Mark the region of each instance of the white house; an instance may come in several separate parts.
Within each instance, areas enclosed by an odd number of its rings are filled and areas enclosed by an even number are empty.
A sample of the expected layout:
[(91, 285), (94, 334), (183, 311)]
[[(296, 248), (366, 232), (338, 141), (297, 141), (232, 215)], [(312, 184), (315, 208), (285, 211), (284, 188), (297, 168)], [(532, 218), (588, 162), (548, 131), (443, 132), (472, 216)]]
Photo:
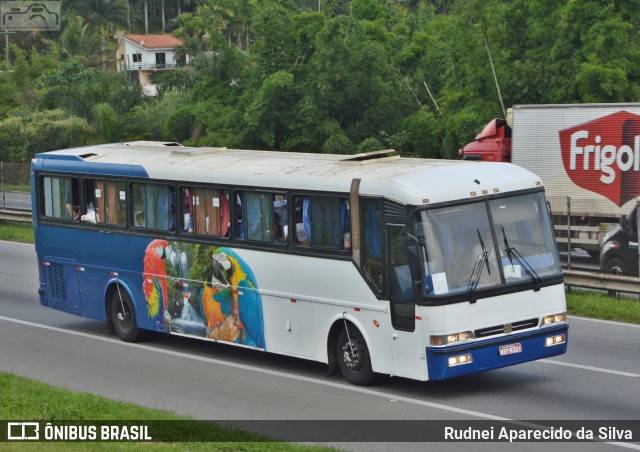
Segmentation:
[(146, 94), (155, 96), (156, 88), (151, 79), (152, 74), (162, 71), (173, 70), (188, 63), (188, 55), (179, 60), (176, 55), (176, 50), (184, 45), (180, 39), (168, 34), (130, 34), (118, 36), (118, 47), (116, 53), (118, 71), (128, 71), (132, 77), (136, 75)]

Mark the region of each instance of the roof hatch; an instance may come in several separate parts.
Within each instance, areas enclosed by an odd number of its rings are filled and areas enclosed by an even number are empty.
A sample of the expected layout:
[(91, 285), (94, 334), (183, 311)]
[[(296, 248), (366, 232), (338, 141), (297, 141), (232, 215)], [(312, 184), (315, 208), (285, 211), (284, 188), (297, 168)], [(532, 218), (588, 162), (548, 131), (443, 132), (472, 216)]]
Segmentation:
[(392, 160), (399, 159), (400, 155), (396, 153), (395, 149), (387, 149), (385, 150), (381, 150), (364, 153), (356, 154), (345, 158), (339, 161), (342, 164), (365, 164), (378, 162), (388, 160)]

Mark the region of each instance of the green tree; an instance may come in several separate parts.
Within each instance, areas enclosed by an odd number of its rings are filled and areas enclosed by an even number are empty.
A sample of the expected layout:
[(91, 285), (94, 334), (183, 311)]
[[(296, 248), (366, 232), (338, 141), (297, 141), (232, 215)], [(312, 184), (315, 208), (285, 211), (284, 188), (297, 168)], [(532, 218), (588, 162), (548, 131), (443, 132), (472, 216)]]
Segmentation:
[(268, 76), (258, 91), (253, 95), (245, 116), (246, 127), (245, 131), (248, 141), (259, 147), (265, 146), (270, 149), (281, 149), (289, 137), (294, 120), (292, 107), (296, 102), (296, 93), (293, 74), (285, 71), (279, 71)]
[(70, 58), (75, 58), (85, 65), (92, 65), (94, 59), (100, 51), (100, 37), (88, 23), (85, 23), (81, 16), (76, 16), (70, 20), (62, 33), (60, 37), (60, 42), (63, 52)]
[(99, 103), (92, 108), (92, 113), (96, 129), (104, 141), (109, 143), (117, 140), (119, 125), (119, 120), (117, 115), (113, 108), (107, 103)]
[(3, 148), (0, 152), (0, 160), (14, 162), (27, 162), (33, 158), (36, 153), (84, 145), (93, 140), (95, 136), (94, 132), (85, 119), (71, 116), (60, 110), (21, 112), (20, 115), (10, 116), (0, 122), (0, 140), (3, 144)]
[(127, 15), (126, 6), (123, 0), (85, 0), (86, 15), (82, 15), (88, 23), (99, 27), (100, 31), (101, 52), (102, 60), (102, 71), (105, 72), (107, 64), (107, 37), (113, 34), (115, 27), (119, 25), (125, 26)]

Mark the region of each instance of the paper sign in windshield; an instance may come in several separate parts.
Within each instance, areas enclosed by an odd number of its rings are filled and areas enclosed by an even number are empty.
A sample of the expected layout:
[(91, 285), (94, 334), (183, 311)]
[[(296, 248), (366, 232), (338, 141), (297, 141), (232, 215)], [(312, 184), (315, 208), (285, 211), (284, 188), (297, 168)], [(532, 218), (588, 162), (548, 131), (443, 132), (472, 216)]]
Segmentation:
[(504, 265), (503, 271), (504, 269), (504, 275), (506, 279), (520, 279), (521, 277), (521, 266), (519, 265), (515, 265), (509, 264), (505, 266)]

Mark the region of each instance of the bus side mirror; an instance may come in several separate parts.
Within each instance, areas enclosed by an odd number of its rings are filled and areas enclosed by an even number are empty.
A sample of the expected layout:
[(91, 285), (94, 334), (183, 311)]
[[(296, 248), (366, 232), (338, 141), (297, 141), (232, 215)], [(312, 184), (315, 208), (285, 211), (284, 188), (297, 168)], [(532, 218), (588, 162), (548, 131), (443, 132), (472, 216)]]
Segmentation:
[(415, 283), (422, 283), (422, 272), (420, 266), (420, 254), (418, 245), (408, 245), (408, 262), (411, 274), (412, 281)]

